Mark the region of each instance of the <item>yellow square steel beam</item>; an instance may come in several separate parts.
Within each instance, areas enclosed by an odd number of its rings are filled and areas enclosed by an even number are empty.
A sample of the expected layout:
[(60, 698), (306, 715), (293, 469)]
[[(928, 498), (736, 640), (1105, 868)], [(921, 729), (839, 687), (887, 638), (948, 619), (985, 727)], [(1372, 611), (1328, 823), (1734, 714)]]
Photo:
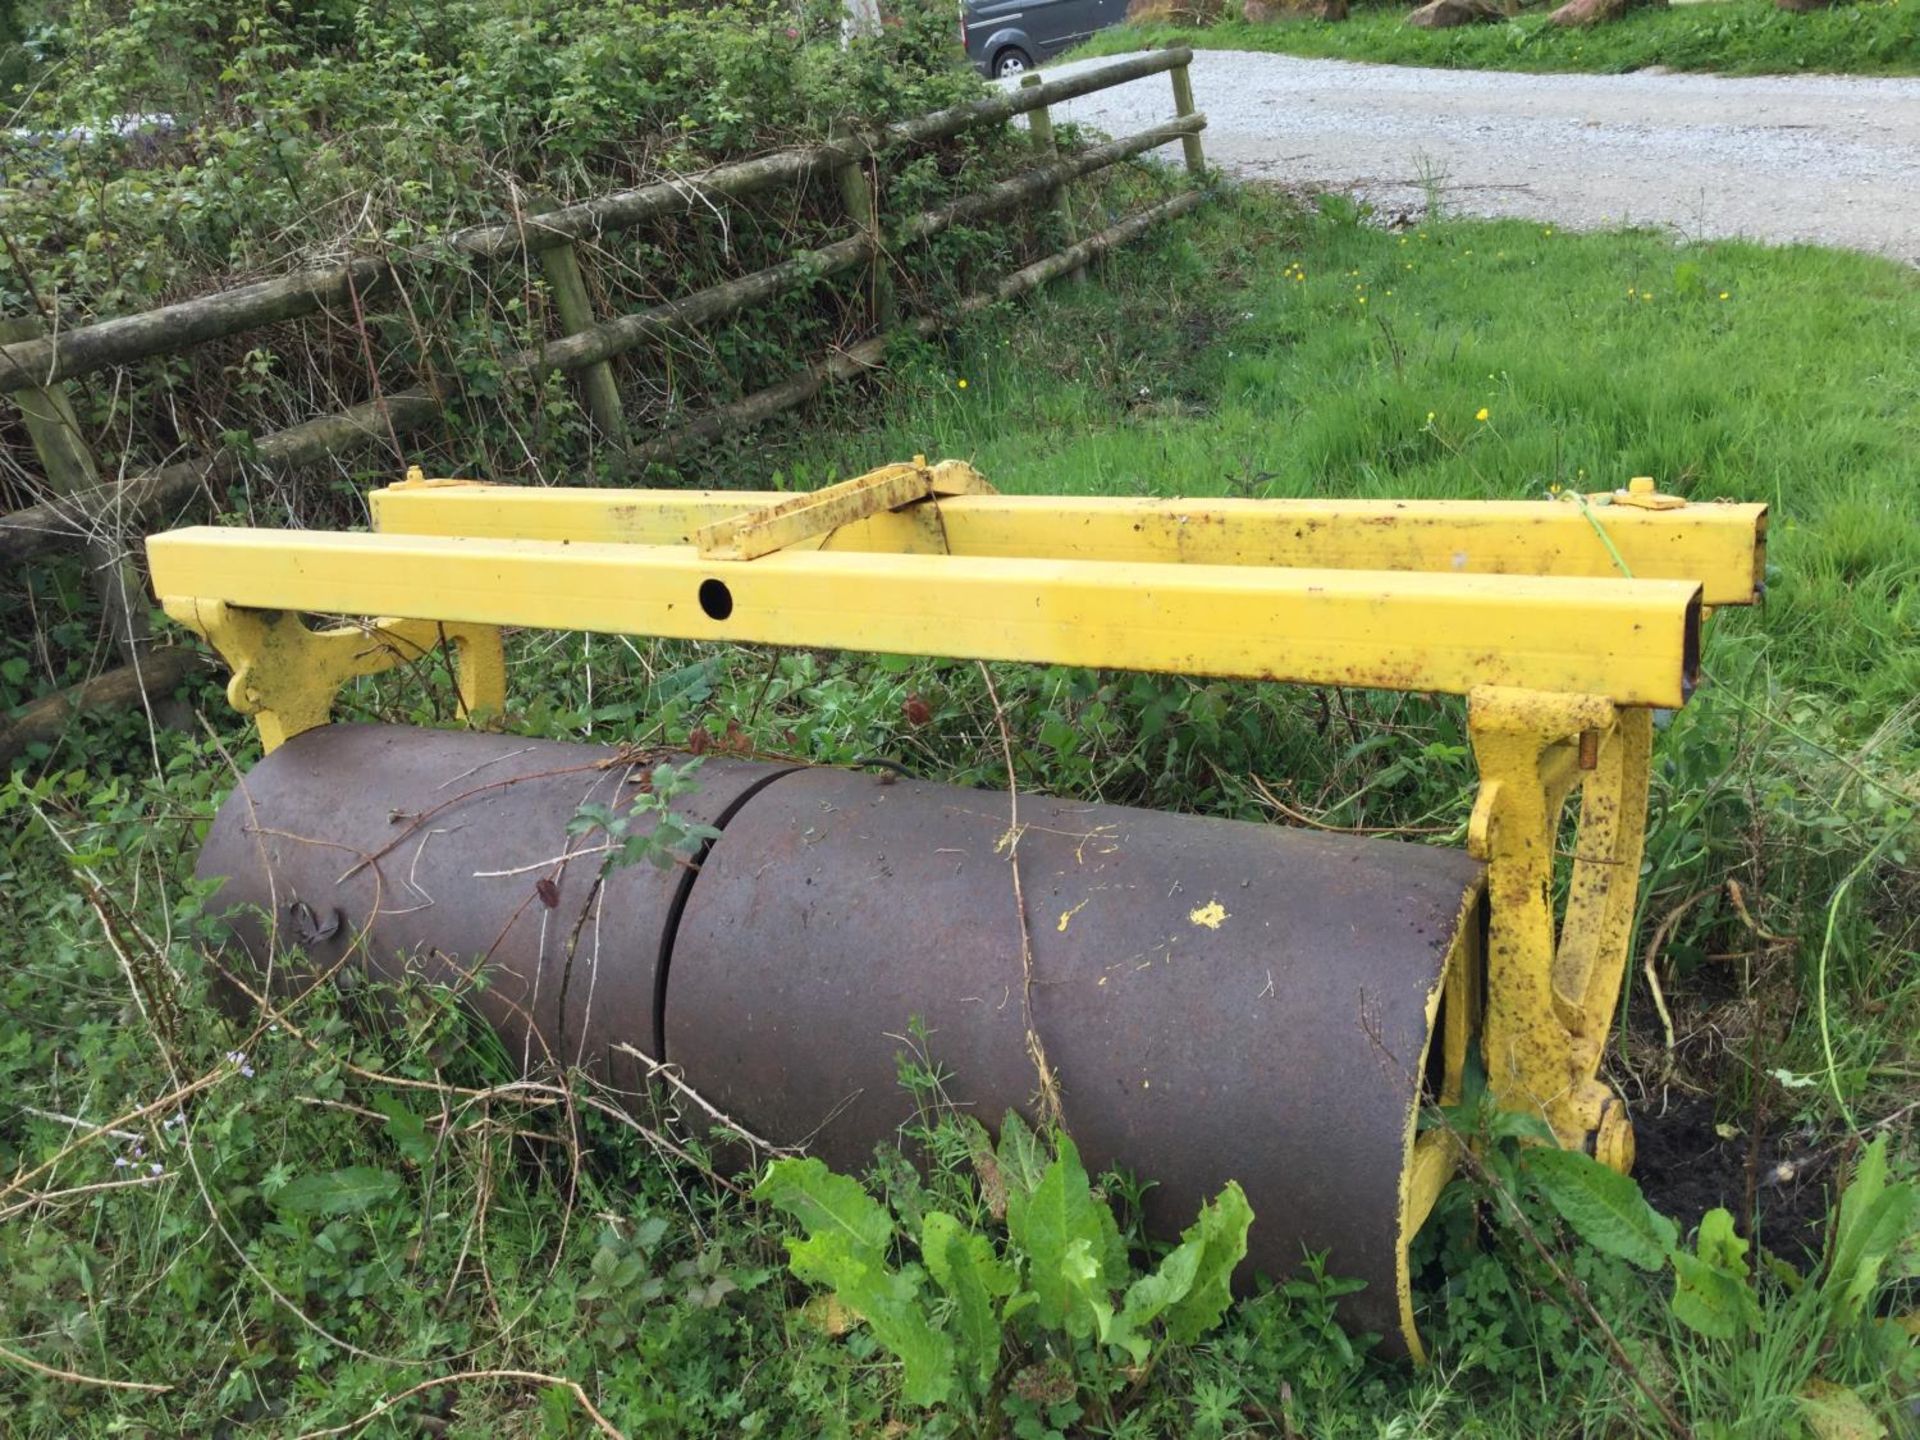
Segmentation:
[[(1113, 561), (1368, 570), (1439, 574), (1620, 578), (1615, 550), (1633, 578), (1697, 581), (1707, 605), (1752, 604), (1763, 585), (1767, 509), (1764, 505), (1697, 503), (1662, 512), (1623, 505), (1580, 506), (1551, 501), (1183, 500), (965, 495), (939, 498), (901, 512), (871, 516), (803, 544), (828, 550)], [(753, 508), (792, 499), (777, 492), (666, 491), (449, 485), (378, 490), (371, 496), (377, 528), (386, 533), (669, 545), (687, 543), (699, 528)]]
[(1601, 695), (1621, 704), (1672, 707), (1684, 703), (1697, 664), (1700, 587), (1692, 582), (1437, 575), (1236, 566), (788, 550), (747, 563), (706, 561), (691, 547), (198, 527), (152, 537), (147, 547), (155, 590), (166, 601), (211, 597), (242, 607), (1044, 663), (1461, 694), (1478, 685), (1500, 685)]

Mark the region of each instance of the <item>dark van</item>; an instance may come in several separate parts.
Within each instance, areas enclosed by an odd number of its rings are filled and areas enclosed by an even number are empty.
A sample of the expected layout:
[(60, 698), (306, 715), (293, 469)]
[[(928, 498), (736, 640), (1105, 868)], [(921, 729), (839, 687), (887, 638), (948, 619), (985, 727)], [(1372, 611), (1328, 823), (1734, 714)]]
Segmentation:
[(982, 73), (995, 79), (1019, 75), (1036, 64), (1124, 18), (1127, 0), (962, 0), (962, 35), (967, 55)]

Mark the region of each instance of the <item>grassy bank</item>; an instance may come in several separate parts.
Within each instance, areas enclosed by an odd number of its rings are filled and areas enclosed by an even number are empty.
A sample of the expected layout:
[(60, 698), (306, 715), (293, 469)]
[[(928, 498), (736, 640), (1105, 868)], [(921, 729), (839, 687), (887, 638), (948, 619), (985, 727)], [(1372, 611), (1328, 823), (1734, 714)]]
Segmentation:
[[(1471, 222), (1386, 234), (1341, 207), (1321, 217), (1244, 194), (1108, 264), (1095, 283), (983, 318), (952, 346), (902, 349), (882, 379), (706, 457), (708, 482), (809, 487), (915, 451), (969, 458), (1009, 492), (1540, 497), (1648, 474), (1693, 499), (1764, 499), (1776, 508), (1767, 606), (1715, 617), (1703, 693), (1661, 732), (1641, 938), (1673, 914), (1662, 965), (1676, 1036), (1669, 1046), (1638, 979), (1609, 1067), (1647, 1137), (1692, 1106), (1729, 1178), (1767, 1157), (1755, 1213), (1728, 1191), (1743, 1232), (1784, 1255), (1819, 1253), (1825, 1199), (1870, 1133), (1894, 1137), (1897, 1172), (1911, 1171), (1920, 901), (1912, 796), (1920, 667), (1920, 508), (1910, 483), (1920, 398), (1911, 358), (1920, 294), (1913, 272), (1856, 256)], [(376, 1417), (360, 1434), (596, 1434), (556, 1376), (575, 1380), (626, 1434), (952, 1434), (906, 1401), (886, 1352), (786, 1278), (775, 1218), (595, 1111), (574, 1125), (498, 1090), (509, 1068), (441, 996), (407, 992), (370, 1032), (321, 991), (272, 1031), (230, 1027), (211, 1010), (189, 865), (196, 834), (253, 745), (210, 683), (195, 692), (209, 729), (154, 737), (131, 719), (85, 721), (0, 797), (0, 877), (12, 908), (0, 981), (0, 1174), (56, 1162), (0, 1204), (0, 1346), (65, 1372), (173, 1388), (109, 1392), (0, 1360), (0, 1408), (14, 1434), (291, 1434), (354, 1422), (406, 1387), (465, 1371)], [(1308, 1276), (1235, 1306), (1223, 1329), (1122, 1384), (1104, 1412), (1035, 1371), (1017, 1435), (1564, 1436), (1666, 1433), (1642, 1385), (1703, 1436), (1808, 1434), (1808, 1379), (1843, 1385), (1884, 1416), (1915, 1379), (1880, 1331), (1827, 1326), (1775, 1271), (1761, 1267), (1757, 1337), (1711, 1341), (1675, 1323), (1667, 1285), (1574, 1240), (1534, 1203), (1522, 1206), (1547, 1261), (1485, 1188), (1461, 1182), (1422, 1240), (1421, 1317), (1439, 1363), (1417, 1373), (1356, 1350), (1327, 1319), (1332, 1285)], [(1329, 826), (1459, 828), (1473, 788), (1455, 704), (1011, 666), (998, 679), (1021, 787), (1270, 820), (1262, 790)], [(885, 754), (928, 776), (1004, 786), (996, 708), (972, 665), (527, 636), (513, 651), (514, 725), (543, 735), (675, 744), (736, 721), (765, 749), (832, 763)], [(428, 722), (438, 694), (413, 677), (359, 685), (350, 714)], [(979, 1205), (973, 1177), (958, 1160), (923, 1183)], [(923, 1182), (886, 1163), (880, 1187), (905, 1214)], [(1590, 1296), (1635, 1363), (1626, 1370), (1568, 1284)], [(116, 1127), (77, 1148), (67, 1116)], [(338, 1176), (368, 1170), (350, 1204)]]
[(1124, 25), (1102, 32), (1075, 55), (1122, 53), (1146, 46), (1184, 45), (1432, 67), (1551, 72), (1624, 73), (1654, 66), (1735, 75), (1814, 73), (1904, 75), (1920, 73), (1920, 11), (1913, 0), (1869, 0), (1802, 15), (1780, 11), (1768, 0), (1719, 0), (1634, 12), (1617, 22), (1590, 29), (1564, 29), (1548, 23), (1549, 6), (1538, 6), (1507, 21), (1431, 32), (1404, 24), (1411, 6), (1362, 2), (1342, 24), (1303, 20), (1251, 25), (1236, 18), (1210, 26)]

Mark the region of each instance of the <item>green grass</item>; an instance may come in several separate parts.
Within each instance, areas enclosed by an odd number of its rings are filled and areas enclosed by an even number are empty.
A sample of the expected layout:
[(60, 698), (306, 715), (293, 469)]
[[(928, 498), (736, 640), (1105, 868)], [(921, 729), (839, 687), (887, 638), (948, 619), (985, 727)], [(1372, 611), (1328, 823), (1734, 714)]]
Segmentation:
[(1075, 53), (1079, 57), (1174, 45), (1282, 53), (1300, 56), (1452, 68), (1553, 72), (1623, 73), (1653, 66), (1735, 75), (1816, 72), (1869, 75), (1920, 74), (1920, 5), (1914, 0), (1869, 0), (1802, 15), (1780, 11), (1768, 0), (1709, 0), (1703, 3), (1637, 11), (1614, 23), (1589, 29), (1565, 29), (1548, 23), (1549, 6), (1534, 7), (1506, 21), (1431, 32), (1404, 24), (1411, 6), (1361, 3), (1342, 24), (1303, 20), (1251, 25), (1236, 18), (1210, 26), (1124, 25), (1102, 32)]
[[(1767, 500), (1775, 510), (1769, 602), (1713, 621), (1706, 688), (1660, 735), (1641, 935), (1702, 888), (1669, 937), (1667, 994), (1683, 1038), (1666, 1054), (1638, 983), (1610, 1068), (1645, 1116), (1691, 1091), (1717, 1097), (1725, 1125), (1804, 1126), (1810, 1156), (1845, 1153), (1846, 1120), (1872, 1126), (1913, 1102), (1920, 1065), (1920, 862), (1912, 827), (1920, 662), (1920, 506), (1911, 479), (1920, 427), (1920, 282), (1910, 270), (1854, 255), (1464, 221), (1387, 234), (1336, 203), (1318, 217), (1242, 192), (1105, 266), (1094, 283), (987, 316), (948, 346), (905, 346), (876, 387), (848, 391), (703, 460), (710, 483), (812, 485), (918, 451), (969, 458), (1004, 490), (1032, 493), (1537, 496), (1649, 474), (1683, 495)], [(0, 1363), (0, 1426), (9, 1436), (210, 1433), (280, 1437), (349, 1422), (409, 1385), (460, 1370), (510, 1369), (576, 1378), (627, 1434), (886, 1435), (941, 1432), (898, 1401), (899, 1375), (861, 1329), (833, 1337), (807, 1321), (769, 1216), (592, 1111), (577, 1138), (551, 1111), (447, 1090), (508, 1080), (508, 1062), (440, 996), (409, 991), (373, 1018), (320, 991), (280, 1029), (251, 1038), (212, 1011), (189, 869), (197, 835), (253, 744), (211, 684), (196, 692), (211, 731), (147, 736), (130, 717), (89, 719), (0, 794), (0, 1177), (50, 1160), (72, 1136), (64, 1115), (104, 1122), (205, 1074), (210, 1086), (60, 1160), (31, 1190), (91, 1186), (160, 1163), (152, 1184), (34, 1201), (0, 1194), (0, 1347), (82, 1374), (175, 1386), (164, 1396), (100, 1390)], [(1223, 1334), (1171, 1355), (1107, 1425), (1070, 1435), (1573, 1437), (1660, 1432), (1563, 1280), (1576, 1277), (1660, 1392), (1705, 1438), (1804, 1434), (1797, 1394), (1812, 1373), (1853, 1386), (1883, 1413), (1916, 1378), (1860, 1331), (1824, 1342), (1779, 1280), (1760, 1284), (1768, 1324), (1751, 1346), (1703, 1340), (1674, 1326), (1660, 1285), (1533, 1217), (1559, 1269), (1547, 1269), (1479, 1188), (1459, 1185), (1424, 1234), (1423, 1321), (1440, 1363), (1414, 1373), (1347, 1348), (1312, 1280), (1237, 1305)], [(998, 677), (1023, 787), (1252, 818), (1265, 816), (1254, 775), (1332, 824), (1459, 826), (1473, 793), (1457, 704), (1365, 695), (1326, 698), (1294, 690), (1008, 666)], [(743, 720), (758, 744), (830, 763), (880, 753), (957, 783), (1004, 784), (994, 713), (972, 665), (638, 643), (631, 649), (569, 637), (514, 649), (515, 725), (543, 735), (683, 744), (692, 728)], [(416, 1396), (362, 1433), (561, 1437), (593, 1433), (559, 1390), (494, 1376)], [(331, 1217), (291, 1203), (288, 1184), (356, 1164), (396, 1178), (381, 1202)], [(360, 683), (348, 714), (417, 724), (432, 713), (415, 676)], [(1715, 888), (1732, 876), (1777, 947), (1762, 948)], [(1911, 1122), (1893, 1121), (1901, 1171), (1912, 1171)], [(928, 1182), (964, 1196), (971, 1176), (951, 1168)], [(169, 1026), (145, 1018), (157, 995), (180, 1007)], [(885, 1185), (898, 1206), (916, 1184), (895, 1167)], [(244, 1045), (251, 1077), (223, 1058)]]
[(1188, 264), (1126, 272), (1150, 300), (1075, 320), (1075, 296), (1047, 300), (1048, 324), (1007, 323), (939, 375), (896, 387), (898, 414), (878, 435), (809, 449), (844, 472), (866, 453), (923, 449), (966, 455), (1009, 491), (1096, 493), (1513, 497), (1569, 488), (1606, 489), (1644, 473), (1679, 494), (1767, 501), (1773, 508), (1773, 579), (1764, 613), (1726, 616), (1723, 630), (1766, 635), (1786, 681), (1831, 695), (1837, 721), (1865, 735), (1920, 688), (1920, 495), (1909, 481), (1920, 434), (1920, 370), (1912, 364), (1920, 279), (1906, 268), (1837, 251), (1724, 243), (1683, 247), (1652, 233), (1581, 235), (1527, 222), (1450, 222), (1390, 234), (1353, 221), (1324, 221), (1304, 231), (1262, 220), (1252, 201), (1241, 214), (1200, 223), (1233, 227), (1236, 247), (1225, 263), (1246, 288), (1192, 293)]

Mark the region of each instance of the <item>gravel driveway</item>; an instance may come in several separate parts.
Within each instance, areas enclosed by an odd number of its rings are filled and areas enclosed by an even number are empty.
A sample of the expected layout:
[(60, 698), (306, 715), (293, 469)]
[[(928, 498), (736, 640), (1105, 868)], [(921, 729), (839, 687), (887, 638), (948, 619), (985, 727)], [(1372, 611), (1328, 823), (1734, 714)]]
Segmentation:
[[(1474, 72), (1360, 64), (1237, 51), (1196, 51), (1191, 69), (1197, 104), (1210, 118), (1204, 141), (1209, 160), (1236, 176), (1294, 186), (1354, 191), (1384, 210), (1419, 210), (1430, 179), (1451, 212), (1548, 220), (1568, 226), (1665, 225), (1691, 237), (1733, 236), (1847, 246), (1920, 263), (1920, 79), (1861, 79), (1821, 76), (1738, 78), (1651, 72), (1614, 76)], [(1170, 88), (1158, 78), (1137, 81), (1060, 106), (1053, 113), (1121, 135), (1169, 117)], [(1110, 58), (1047, 68), (1049, 76), (1110, 62)]]

